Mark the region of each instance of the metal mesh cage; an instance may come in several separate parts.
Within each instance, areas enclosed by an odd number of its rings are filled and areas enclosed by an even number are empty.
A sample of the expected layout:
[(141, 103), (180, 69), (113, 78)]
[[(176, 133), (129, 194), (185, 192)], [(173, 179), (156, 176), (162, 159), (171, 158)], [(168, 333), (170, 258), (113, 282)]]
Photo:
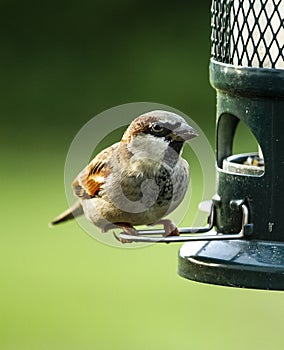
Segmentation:
[(242, 0), (238, 1), (230, 0), (212, 0), (212, 57), (215, 61), (231, 64), (238, 66), (266, 68), (271, 68), (284, 69), (284, 0)]

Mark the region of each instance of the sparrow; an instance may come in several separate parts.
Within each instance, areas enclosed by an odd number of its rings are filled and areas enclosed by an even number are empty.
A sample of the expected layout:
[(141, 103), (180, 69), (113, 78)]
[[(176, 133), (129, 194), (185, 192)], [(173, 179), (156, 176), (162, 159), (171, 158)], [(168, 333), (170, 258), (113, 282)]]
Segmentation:
[(121, 140), (100, 152), (78, 175), (73, 182), (73, 192), (78, 199), (76, 203), (52, 221), (52, 226), (71, 219), (82, 214), (103, 233), (115, 228), (121, 228), (127, 235), (136, 235), (138, 231), (133, 227), (141, 225), (153, 225), (160, 224), (164, 226), (164, 236), (179, 235), (178, 227), (170, 220), (163, 218), (179, 206), (185, 195), (190, 179), (189, 165), (186, 160), (181, 157), (183, 146), (185, 142), (199, 135), (181, 116), (171, 112), (159, 110), (155, 110), (139, 116), (133, 120), (124, 133)]

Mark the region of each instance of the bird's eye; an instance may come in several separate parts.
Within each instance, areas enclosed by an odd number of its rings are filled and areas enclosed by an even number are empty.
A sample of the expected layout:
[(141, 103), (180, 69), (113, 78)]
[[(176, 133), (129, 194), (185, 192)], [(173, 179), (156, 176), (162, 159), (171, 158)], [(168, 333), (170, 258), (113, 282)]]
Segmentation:
[(154, 123), (156, 124), (152, 124), (151, 128), (154, 133), (160, 133), (164, 131), (164, 129), (161, 125)]

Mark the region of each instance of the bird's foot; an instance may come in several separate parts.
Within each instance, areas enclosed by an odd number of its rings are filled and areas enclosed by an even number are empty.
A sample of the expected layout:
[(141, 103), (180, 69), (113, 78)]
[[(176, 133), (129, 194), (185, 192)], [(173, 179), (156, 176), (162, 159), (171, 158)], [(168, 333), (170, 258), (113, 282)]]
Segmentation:
[[(130, 235), (137, 235), (137, 232), (135, 228), (131, 226), (126, 226), (118, 225), (116, 226), (120, 226), (125, 234)], [(117, 233), (113, 232), (114, 237), (120, 242), (124, 244), (125, 243), (131, 243), (133, 242), (129, 239), (122, 238), (115, 234)]]
[(161, 219), (150, 226), (155, 225), (163, 225), (165, 233), (163, 235), (164, 237), (173, 236), (179, 236), (179, 232), (178, 229), (174, 223), (169, 219)]

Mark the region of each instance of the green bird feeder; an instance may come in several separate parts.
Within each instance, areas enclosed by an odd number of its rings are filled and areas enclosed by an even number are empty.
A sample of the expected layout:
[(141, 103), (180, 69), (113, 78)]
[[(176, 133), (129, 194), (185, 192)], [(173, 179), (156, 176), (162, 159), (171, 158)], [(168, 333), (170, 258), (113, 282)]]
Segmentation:
[[(186, 278), (197, 281), (228, 286), (263, 289), (284, 290), (284, 214), (282, 206), (284, 198), (284, 17), (284, 1), (265, 0), (261, 1), (252, 1), (214, 0), (212, 4), (212, 56), (210, 64), (210, 81), (217, 93), (216, 150), (217, 193), (213, 199), (214, 225), (218, 235), (234, 235), (242, 230), (243, 236), (238, 239), (185, 243), (182, 247), (179, 254), (179, 274)], [(259, 146), (259, 153), (233, 154), (233, 145), (236, 128), (242, 120), (255, 137)]]

